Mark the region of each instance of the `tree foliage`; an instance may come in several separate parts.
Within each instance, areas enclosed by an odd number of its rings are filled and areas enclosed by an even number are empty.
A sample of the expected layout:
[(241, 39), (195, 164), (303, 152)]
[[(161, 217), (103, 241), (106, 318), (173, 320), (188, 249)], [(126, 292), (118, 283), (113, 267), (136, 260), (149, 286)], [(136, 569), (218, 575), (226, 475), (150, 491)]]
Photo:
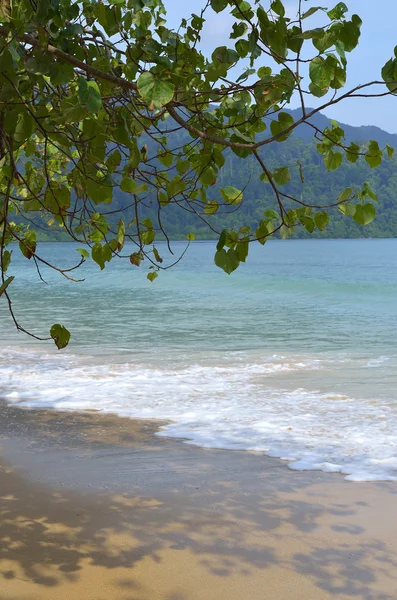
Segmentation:
[[(344, 161), (355, 163), (362, 156), (370, 168), (377, 167), (394, 152), (390, 146), (380, 147), (374, 139), (364, 145), (346, 142), (344, 130), (334, 121), (323, 130), (311, 121), (320, 110), (349, 98), (397, 93), (397, 53), (382, 67), (380, 78), (345, 91), (348, 54), (358, 46), (361, 21), (342, 1), (332, 8), (310, 7), (298, 0), (293, 17), (281, 0), (262, 3), (243, 0), (212, 0), (204, 2), (201, 12), (182, 19), (178, 30), (168, 27), (165, 8), (160, 0), (16, 0), (0, 3), (0, 257), (1, 271), (0, 294), (7, 301), (17, 329), (24, 331), (11, 308), (12, 276), (8, 275), (13, 252), (18, 250), (36, 265), (39, 276), (42, 259), (37, 242), (37, 216), (51, 227), (62, 230), (81, 245), (79, 262), (68, 271), (50, 263), (63, 276), (75, 280), (73, 270), (90, 257), (102, 269), (115, 257), (128, 258), (133, 269), (149, 263), (148, 280), (153, 281), (164, 267), (154, 244), (160, 233), (169, 239), (161, 217), (168, 204), (194, 215), (219, 236), (214, 262), (229, 274), (248, 258), (249, 243), (257, 239), (263, 245), (270, 236), (290, 237), (298, 225), (310, 233), (324, 230), (329, 222), (328, 206), (339, 205), (342, 212), (364, 227), (375, 217), (374, 194), (367, 184), (346, 187), (329, 205), (308, 202), (289, 192), (294, 177), (304, 183), (304, 166), (292, 172), (287, 164), (270, 165), (266, 159), (266, 147), (273, 142), (283, 143), (300, 124), (309, 123), (316, 141), (316, 148), (327, 170), (336, 171)], [(212, 220), (223, 204), (239, 211), (245, 192), (222, 176), (226, 152), (257, 163), (259, 185), (270, 187), (274, 207), (265, 211), (255, 229), (248, 223), (232, 229), (213, 227)], [(199, 42), (210, 11), (233, 15), (229, 46), (215, 47), (212, 53), (203, 53)], [(49, 334), (59, 348), (66, 347), (70, 336), (65, 327), (56, 323)], [(115, 190), (122, 190), (130, 200), (115, 220)], [(300, 99), (301, 116), (296, 120), (285, 110), (294, 95)], [(137, 245), (133, 254), (122, 253), (126, 239)], [(149, 202), (156, 212), (156, 224), (144, 211)], [(307, 109), (312, 98), (323, 98), (317, 109)], [(322, 18), (322, 26), (311, 27), (311, 17)], [(188, 233), (187, 244), (195, 237)]]

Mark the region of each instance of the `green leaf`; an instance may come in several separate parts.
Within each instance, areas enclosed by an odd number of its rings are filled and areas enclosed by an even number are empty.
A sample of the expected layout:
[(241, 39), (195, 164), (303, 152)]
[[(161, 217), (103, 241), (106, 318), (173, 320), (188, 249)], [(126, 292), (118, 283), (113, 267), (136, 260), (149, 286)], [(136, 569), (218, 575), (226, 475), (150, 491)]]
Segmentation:
[(167, 151), (158, 155), (158, 159), (164, 166), (169, 167), (173, 164), (173, 154), (171, 151)]
[(309, 233), (312, 233), (315, 227), (315, 225), (314, 221), (311, 217), (305, 216), (301, 216), (299, 219), (302, 224)]
[(115, 168), (116, 168), (120, 165), (121, 161), (121, 153), (116, 149), (109, 157), (106, 162), (106, 166), (113, 172)]
[(36, 5), (35, 21), (39, 23), (43, 22), (46, 18), (49, 10), (50, 8), (50, 3), (46, 0), (38, 0), (37, 4)]
[(58, 349), (62, 349), (66, 347), (70, 340), (71, 335), (69, 331), (62, 325), (58, 324), (54, 324), (50, 330), (50, 336), (54, 341)]
[(211, 0), (211, 8), (217, 13), (221, 12), (226, 8), (228, 4), (228, 0)]
[(386, 142), (386, 147), (387, 153), (389, 158), (393, 158), (394, 152), (395, 151), (393, 147), (392, 147), (387, 143)]
[(341, 19), (348, 10), (348, 8), (344, 2), (339, 2), (333, 9), (327, 12), (328, 17), (332, 20), (337, 20)]
[(346, 157), (349, 162), (353, 163), (357, 162), (357, 161), (359, 157), (360, 147), (356, 144), (352, 142), (346, 151)]
[(152, 271), (147, 274), (147, 279), (151, 282), (152, 282), (158, 277), (158, 273), (154, 271)]
[(309, 70), (309, 75), (312, 83), (320, 89), (324, 89), (328, 88), (334, 75), (334, 69), (331, 64), (327, 62), (324, 58), (318, 56), (311, 60)]
[(190, 167), (190, 165), (189, 161), (178, 160), (176, 164), (176, 168), (179, 174), (179, 175), (183, 175)]
[(8, 47), (3, 45), (2, 50), (0, 54), (0, 70), (3, 72), (7, 72), (11, 74), (14, 66), (13, 59), (11, 52), (6, 48)]
[(87, 195), (92, 199), (95, 204), (98, 204), (102, 202), (108, 204), (112, 201), (113, 191), (112, 183), (111, 179), (105, 178), (98, 179), (94, 179), (91, 177), (86, 179), (84, 183), (85, 185)]
[(279, 231), (280, 236), (282, 239), (286, 239), (290, 237), (292, 235), (294, 227), (287, 227), (286, 225), (282, 225)]
[(280, 216), (276, 211), (272, 209), (269, 209), (264, 212), (264, 216), (268, 218), (269, 219), (274, 219), (279, 220)]
[(138, 92), (143, 99), (149, 106), (149, 110), (153, 110), (157, 108), (160, 108), (168, 103), (173, 99), (175, 88), (173, 84), (162, 80), (149, 71), (141, 74), (137, 82)]
[(153, 253), (157, 262), (161, 263), (163, 262), (163, 258), (160, 255), (156, 247), (153, 246)]
[(367, 196), (376, 201), (377, 200), (377, 196), (375, 192), (371, 189), (370, 185), (366, 182), (364, 182), (363, 187), (362, 194), (361, 192), (362, 198), (363, 198)]
[(339, 41), (343, 44), (345, 52), (350, 52), (357, 46), (360, 35), (360, 28), (362, 23), (360, 18), (356, 15), (352, 15), (351, 21), (343, 21), (339, 30), (338, 29)]
[(249, 43), (246, 39), (241, 39), (236, 42), (235, 46), (236, 50), (240, 57), (240, 58), (244, 58), (248, 55), (249, 51)]
[(88, 95), (87, 99), (85, 103), (88, 113), (97, 113), (102, 106), (102, 99), (100, 91), (98, 86), (95, 81), (88, 81)]
[(342, 161), (342, 154), (339, 152), (333, 152), (332, 150), (328, 150), (330, 151), (324, 156), (324, 162), (327, 169), (331, 171), (336, 169), (341, 165)]
[(51, 66), (51, 60), (49, 56), (44, 54), (40, 55), (34, 55), (36, 56), (31, 56), (27, 59), (25, 64), (26, 70), (35, 75), (46, 75), (50, 72)]
[(117, 126), (113, 131), (113, 135), (115, 140), (119, 143), (124, 145), (128, 147), (130, 143), (130, 135), (126, 128), (124, 124), (122, 123)]
[(309, 17), (319, 10), (326, 10), (322, 7), (316, 6), (318, 7), (313, 7), (309, 8), (306, 12), (302, 14), (302, 20), (307, 18)]
[(60, 184), (55, 181), (51, 181), (45, 192), (44, 199), (44, 205), (46, 209), (50, 211), (58, 214), (60, 209), (68, 208), (70, 205), (70, 198), (71, 192), (69, 188), (65, 185)]
[(270, 220), (262, 220), (255, 233), (257, 239), (263, 246), (269, 237), (274, 231), (274, 227)]
[(322, 88), (321, 88), (317, 86), (311, 82), (309, 85), (309, 90), (312, 95), (316, 97), (321, 97), (325, 95), (328, 91), (329, 89), (328, 87)]
[(352, 196), (353, 191), (351, 187), (347, 187), (349, 188), (346, 188), (338, 195), (337, 200), (339, 202), (343, 202), (350, 198), (351, 194)]
[(357, 205), (355, 208), (355, 212), (352, 218), (360, 225), (365, 226), (373, 221), (376, 215), (376, 209), (371, 203), (367, 203), (363, 205)]
[(207, 186), (208, 185), (212, 186), (216, 183), (217, 175), (217, 173), (213, 167), (209, 166), (201, 170), (200, 177), (200, 181)]
[(247, 19), (249, 20), (253, 18), (253, 13), (251, 3), (245, 0), (239, 0), (237, 4), (236, 0), (232, 2), (232, 6), (236, 6), (231, 13), (234, 16), (239, 19)]
[(345, 68), (347, 63), (346, 59), (346, 56), (344, 44), (340, 40), (336, 40), (335, 43), (335, 48), (337, 52), (340, 57), (342, 63)]
[(61, 85), (61, 86), (65, 85), (74, 78), (74, 70), (72, 65), (68, 64), (62, 64), (56, 61), (50, 68), (49, 74), (51, 79), (52, 84), (56, 86)]
[(91, 241), (98, 242), (102, 241), (107, 232), (108, 232), (109, 228), (107, 221), (105, 217), (99, 213), (93, 213), (91, 217), (90, 221), (92, 228), (89, 235), (89, 238)]
[(35, 122), (30, 114), (27, 112), (22, 115), (16, 126), (14, 134), (14, 138), (17, 143), (22, 143), (30, 137), (34, 130), (35, 126)]
[(314, 216), (314, 223), (318, 229), (322, 230), (328, 225), (329, 221), (329, 216), (327, 212), (323, 211), (319, 212), (317, 212)]
[(148, 218), (143, 218), (142, 221), (142, 225), (143, 225), (148, 228), (152, 229), (153, 228), (153, 224), (152, 219)]
[(140, 232), (140, 240), (142, 244), (146, 245), (150, 245), (154, 240), (156, 235), (154, 229), (149, 228), (149, 229)]
[(220, 191), (223, 198), (226, 203), (233, 205), (237, 204), (241, 202), (243, 198), (243, 192), (240, 190), (232, 186), (226, 186), (225, 188), (221, 188)]
[(285, 167), (278, 168), (274, 170), (273, 175), (274, 178), (277, 183), (281, 185), (287, 184), (291, 179), (291, 175), (289, 170), (288, 167), (284, 166)]
[(19, 247), (22, 253), (26, 258), (30, 260), (34, 254), (36, 250), (36, 232), (33, 230), (28, 230), (25, 234), (23, 240), (19, 243)]
[(218, 210), (219, 206), (218, 202), (215, 200), (214, 200), (207, 202), (207, 203), (204, 207), (204, 211), (207, 215), (211, 215), (215, 214)]
[(137, 142), (135, 138), (131, 138), (129, 147), (130, 151), (128, 166), (132, 169), (134, 169), (138, 167), (140, 163), (141, 159), (141, 155)]
[(78, 93), (79, 99), (86, 107), (88, 112), (92, 114), (97, 113), (102, 106), (102, 100), (100, 91), (98, 86), (96, 82), (91, 80), (87, 81), (84, 77), (80, 77), (78, 81)]
[(343, 203), (338, 206), (339, 211), (345, 216), (349, 216), (353, 217), (355, 213), (356, 209), (355, 205), (354, 205), (350, 203)]
[(282, 17), (285, 15), (285, 9), (283, 4), (281, 0), (274, 0), (271, 4), (271, 9), (277, 14)]
[(249, 252), (249, 241), (247, 240), (242, 240), (237, 243), (237, 244), (235, 249), (237, 253), (238, 257), (241, 262), (245, 262)]
[(386, 83), (387, 88), (394, 94), (397, 94), (397, 58), (388, 60), (382, 69), (381, 74), (383, 79)]
[(80, 253), (83, 258), (89, 258), (89, 252), (85, 249), (81, 248), (77, 248), (76, 251)]
[(212, 59), (216, 65), (217, 62), (226, 67), (226, 68), (235, 63), (239, 60), (239, 53), (234, 50), (230, 49), (225, 46), (217, 47), (212, 54)]
[(268, 177), (267, 173), (263, 172), (261, 172), (259, 177), (262, 182), (266, 183), (270, 183), (269, 177)]
[(290, 208), (284, 216), (284, 220), (286, 225), (290, 227), (295, 225), (298, 217), (297, 214), (296, 210), (291, 209)]
[(334, 89), (339, 89), (343, 87), (345, 85), (346, 81), (346, 70), (338, 66), (336, 66), (334, 70), (333, 78), (330, 83), (330, 86)]
[(222, 249), (224, 246), (226, 241), (227, 235), (228, 232), (225, 228), (221, 233), (216, 247), (218, 251)]
[[(232, 39), (236, 39), (244, 35), (246, 32), (248, 28), (246, 24), (242, 22), (240, 23), (234, 23), (233, 26), (233, 31), (230, 35), (231, 40)], [(237, 82), (242, 80), (242, 76), (241, 76), (235, 81)], [(254, 69), (253, 72), (249, 74), (253, 74), (255, 71)]]
[(372, 139), (369, 144), (367, 153), (365, 155), (365, 160), (370, 167), (373, 168), (378, 167), (382, 162), (382, 153), (377, 142)]
[(224, 248), (216, 251), (214, 259), (216, 265), (228, 274), (230, 274), (240, 265), (240, 260), (237, 251), (231, 248), (227, 252)]
[(124, 220), (120, 219), (118, 224), (117, 235), (117, 246), (119, 251), (123, 248), (124, 244), (125, 236), (125, 225)]
[(0, 285), (0, 298), (4, 292), (5, 292), (7, 288), (15, 278), (14, 276), (11, 276), (6, 279), (5, 279), (4, 283)]
[(92, 258), (99, 266), (102, 271), (105, 267), (105, 262), (103, 258), (102, 252), (102, 248), (101, 244), (98, 242), (93, 245), (91, 253), (92, 253)]
[(315, 40), (321, 39), (324, 35), (324, 30), (321, 28), (317, 28), (313, 29), (304, 31), (298, 35), (296, 36), (303, 40), (312, 39), (314, 44)]
[(124, 176), (121, 181), (120, 188), (121, 190), (127, 193), (133, 193), (136, 191), (137, 185), (136, 181), (128, 176)]
[(11, 259), (11, 254), (13, 253), (7, 250), (4, 250), (3, 253), (2, 262), (0, 266), (4, 274), (8, 269)]
[(289, 114), (281, 111), (278, 115), (278, 120), (273, 120), (270, 126), (273, 137), (278, 136), (276, 141), (281, 142), (288, 138), (291, 132), (288, 132), (283, 135), (279, 135), (287, 129), (293, 126), (294, 122), (293, 117)]
[(106, 244), (102, 246), (99, 242), (98, 242), (93, 245), (92, 250), (92, 258), (99, 266), (102, 271), (105, 267), (105, 262), (110, 262), (112, 258), (112, 251), (110, 245)]

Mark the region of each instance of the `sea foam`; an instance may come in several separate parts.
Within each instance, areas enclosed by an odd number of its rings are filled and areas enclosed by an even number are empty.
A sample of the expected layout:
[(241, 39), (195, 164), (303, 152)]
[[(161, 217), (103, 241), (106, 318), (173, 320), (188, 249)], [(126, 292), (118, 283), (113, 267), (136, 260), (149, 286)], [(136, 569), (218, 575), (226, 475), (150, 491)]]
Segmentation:
[[(184, 439), (185, 443), (211, 448), (259, 451), (286, 461), (291, 470), (319, 470), (332, 473), (339, 472), (352, 481), (397, 480), (397, 408), (392, 399), (354, 396), (343, 390), (332, 389), (332, 368), (357, 379), (368, 367), (368, 359), (330, 356), (263, 356), (259, 351), (206, 353), (187, 359), (183, 355), (144, 360), (138, 355), (96, 357), (67, 354), (54, 354), (10, 347), (0, 349), (0, 397), (3, 401), (25, 408), (46, 408), (77, 411), (93, 409), (126, 417), (169, 420), (157, 435)], [(385, 364), (385, 357), (372, 359), (371, 372)], [(328, 380), (319, 390), (312, 383)]]

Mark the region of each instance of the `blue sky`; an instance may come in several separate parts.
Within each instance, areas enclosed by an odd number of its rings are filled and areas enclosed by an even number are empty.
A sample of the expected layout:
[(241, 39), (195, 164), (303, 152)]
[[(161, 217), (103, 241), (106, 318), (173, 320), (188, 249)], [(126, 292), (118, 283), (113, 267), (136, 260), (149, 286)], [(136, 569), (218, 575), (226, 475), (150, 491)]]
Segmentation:
[[(359, 47), (349, 55), (347, 87), (351, 87), (375, 79), (380, 79), (380, 71), (385, 62), (392, 56), (394, 47), (397, 43), (397, 0), (344, 0), (349, 9), (349, 13), (357, 13), (363, 22)], [(397, 133), (397, 96), (377, 99), (349, 99), (329, 109), (325, 113), (331, 118), (353, 125), (376, 125), (390, 132)], [(229, 40), (230, 24), (235, 21), (225, 13), (217, 15), (211, 11), (208, 15), (202, 41), (203, 50), (210, 53), (218, 46), (225, 45), (232, 47), (233, 40)], [(192, 12), (198, 13), (206, 0), (163, 0), (167, 9), (170, 22), (175, 28), (183, 17), (189, 17)], [(331, 9), (338, 1), (318, 0), (306, 0), (305, 7), (321, 5)], [(286, 0), (291, 17), (296, 13), (297, 0)], [(316, 15), (306, 22), (311, 27), (316, 26), (318, 17)], [(261, 0), (265, 7), (269, 4), (269, 0)], [(293, 106), (298, 106), (297, 100)]]

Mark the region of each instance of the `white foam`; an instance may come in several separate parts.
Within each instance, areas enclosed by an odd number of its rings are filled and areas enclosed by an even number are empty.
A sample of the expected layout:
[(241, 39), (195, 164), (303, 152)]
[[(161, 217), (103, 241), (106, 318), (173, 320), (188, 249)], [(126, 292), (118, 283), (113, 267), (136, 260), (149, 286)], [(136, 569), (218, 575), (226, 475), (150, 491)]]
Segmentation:
[[(110, 356), (99, 358), (38, 352), (30, 349), (2, 348), (0, 352), (0, 397), (7, 402), (28, 408), (51, 408), (59, 410), (75, 410), (94, 409), (129, 417), (162, 419), (172, 421), (160, 430), (159, 435), (186, 438), (186, 443), (213, 448), (256, 450), (287, 461), (291, 470), (317, 470), (342, 473), (351, 481), (376, 480), (397, 480), (397, 406), (392, 400), (353, 396), (340, 389), (311, 389), (309, 384), (318, 371), (321, 380), (336, 363), (352, 370), (352, 358), (326, 358), (294, 356), (264, 356), (257, 352), (226, 352), (183, 359), (182, 355), (165, 358), (160, 355), (145, 362), (137, 355), (125, 358), (115, 357), (119, 362), (111, 362)], [(365, 369), (369, 360), (360, 359), (357, 368)]]
[(370, 359), (367, 363), (367, 367), (372, 367), (370, 368), (376, 367), (391, 359), (387, 356), (382, 356), (372, 359)]

